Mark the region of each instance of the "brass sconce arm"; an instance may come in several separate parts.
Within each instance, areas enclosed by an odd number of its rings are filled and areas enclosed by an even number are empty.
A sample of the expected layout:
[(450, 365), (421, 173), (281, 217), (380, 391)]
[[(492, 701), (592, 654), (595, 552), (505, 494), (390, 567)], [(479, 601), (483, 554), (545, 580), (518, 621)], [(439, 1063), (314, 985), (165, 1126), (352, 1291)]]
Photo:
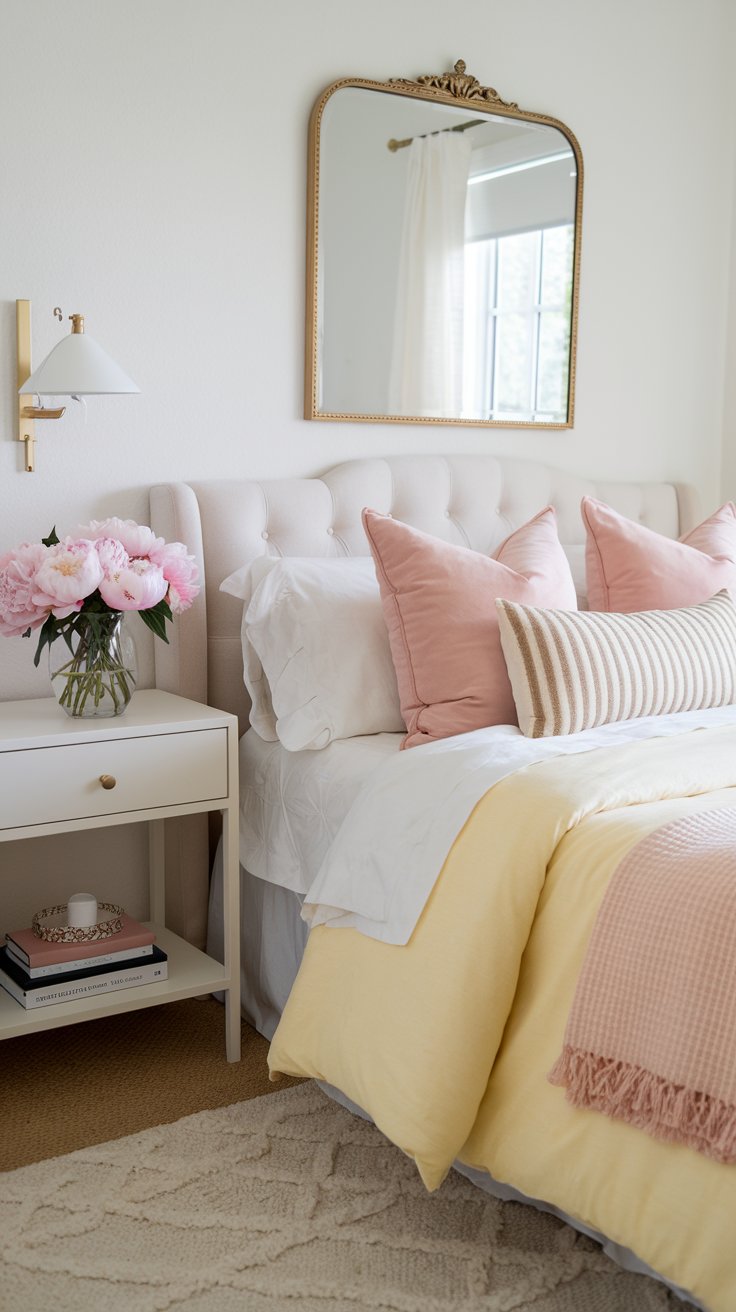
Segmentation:
[(51, 409), (45, 407), (27, 406), (21, 407), (21, 415), (29, 419), (56, 419), (60, 418), (64, 415), (66, 407)]

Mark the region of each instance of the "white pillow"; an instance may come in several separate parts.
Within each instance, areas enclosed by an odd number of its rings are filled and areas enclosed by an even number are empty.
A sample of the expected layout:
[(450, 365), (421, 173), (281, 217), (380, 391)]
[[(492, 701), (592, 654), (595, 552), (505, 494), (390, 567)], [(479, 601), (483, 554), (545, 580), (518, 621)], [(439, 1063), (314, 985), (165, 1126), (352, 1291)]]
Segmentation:
[[(221, 588), (231, 592), (239, 575), (243, 592), (250, 585), (254, 591), (244, 613), (244, 678), (252, 697), (257, 692), (259, 708), (252, 722), (262, 737), (267, 726), (266, 682), (275, 719), (275, 734), (287, 750), (320, 749), (337, 739), (366, 734), (404, 731), (395, 672), (372, 557), (337, 558), (268, 558), (269, 566), (260, 566), (257, 583), (254, 565), (225, 581)], [(260, 662), (260, 676), (253, 661)]]
[(279, 741), (270, 690), (260, 659), (248, 639), (248, 628), (246, 620), (248, 606), (255, 590), (262, 579), (280, 560), (278, 556), (263, 555), (228, 576), (220, 585), (220, 590), (244, 601), (241, 629), (241, 639), (243, 655), (244, 682), (251, 701), (250, 724), (264, 741)]

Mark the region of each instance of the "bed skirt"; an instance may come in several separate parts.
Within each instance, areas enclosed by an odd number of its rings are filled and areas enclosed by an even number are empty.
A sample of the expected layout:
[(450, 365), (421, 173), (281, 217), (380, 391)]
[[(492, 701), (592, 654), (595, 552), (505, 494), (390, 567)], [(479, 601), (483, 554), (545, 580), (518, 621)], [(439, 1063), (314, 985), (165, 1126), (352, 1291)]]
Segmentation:
[[(253, 876), (240, 866), (241, 925), (240, 938), (241, 973), (241, 1009), (244, 1020), (270, 1041), (274, 1033), (300, 965), (309, 929), (300, 916), (302, 898), (299, 894)], [(222, 882), (223, 876), (221, 839), (216, 852), (210, 889), (207, 940), (207, 953), (218, 960), (224, 959)]]

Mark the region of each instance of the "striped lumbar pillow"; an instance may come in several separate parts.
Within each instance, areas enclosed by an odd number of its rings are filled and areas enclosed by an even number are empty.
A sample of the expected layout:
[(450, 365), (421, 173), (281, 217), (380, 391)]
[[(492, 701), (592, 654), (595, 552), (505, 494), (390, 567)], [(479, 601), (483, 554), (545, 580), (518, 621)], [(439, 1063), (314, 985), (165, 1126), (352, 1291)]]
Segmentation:
[(736, 701), (736, 609), (727, 591), (722, 591), (708, 601), (683, 609), (642, 611), (629, 614), (548, 610), (497, 599), (502, 647), (522, 733), (533, 738), (574, 733), (614, 721), (729, 704)]

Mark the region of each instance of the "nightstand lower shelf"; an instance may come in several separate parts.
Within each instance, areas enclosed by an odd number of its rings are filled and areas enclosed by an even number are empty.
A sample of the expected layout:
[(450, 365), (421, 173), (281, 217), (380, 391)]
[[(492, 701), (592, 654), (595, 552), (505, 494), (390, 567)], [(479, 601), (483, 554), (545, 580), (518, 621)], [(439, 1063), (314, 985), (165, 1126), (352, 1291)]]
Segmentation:
[(106, 1015), (112, 1015), (228, 988), (228, 980), (223, 966), (169, 930), (149, 922), (156, 934), (156, 943), (168, 956), (168, 977), (165, 981), (97, 994), (93, 997), (27, 1010), (0, 987), (0, 1040), (36, 1031), (75, 1023)]
[[(0, 1040), (213, 992), (225, 994), (225, 1042), (228, 1061), (241, 1059), (238, 821), (238, 720), (229, 713), (156, 689), (142, 689), (121, 717), (84, 720), (66, 717), (53, 698), (0, 703), (0, 842), (146, 822), (149, 836), (149, 920), (168, 959), (168, 979), (27, 1010), (0, 987)], [(222, 816), (224, 967), (166, 928), (166, 822), (216, 812)], [(60, 904), (75, 890), (65, 887), (56, 900)], [(5, 910), (0, 933), (12, 931)]]

